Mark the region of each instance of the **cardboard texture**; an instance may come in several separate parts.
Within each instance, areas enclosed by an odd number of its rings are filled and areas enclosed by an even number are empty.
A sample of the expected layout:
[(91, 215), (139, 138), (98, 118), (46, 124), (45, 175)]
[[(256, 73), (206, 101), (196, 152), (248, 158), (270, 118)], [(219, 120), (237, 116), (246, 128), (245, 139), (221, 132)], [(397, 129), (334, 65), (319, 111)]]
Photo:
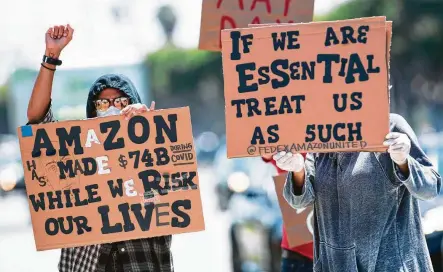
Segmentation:
[[(391, 22), (386, 22), (385, 17), (372, 17), (330, 22), (317, 22), (302, 24), (268, 24), (247, 28), (226, 30), (222, 30), (225, 106), (228, 158), (245, 157), (274, 153), (283, 150), (294, 152), (341, 152), (364, 151), (383, 152), (387, 150), (382, 143), (389, 130), (389, 106), (388, 75)], [(335, 54), (339, 55), (337, 61), (331, 61), (329, 65), (318, 57), (323, 55), (329, 57)], [(346, 39), (346, 35), (353, 31), (352, 39)], [(329, 68), (330, 67), (329, 82), (325, 77)], [(289, 44), (289, 35), (293, 35), (292, 45)], [(250, 52), (243, 52), (246, 43)], [(281, 33), (286, 36), (283, 44)]]
[(202, 9), (199, 48), (203, 50), (217, 51), (221, 51), (220, 32), (223, 29), (245, 27), (250, 23), (276, 23), (289, 22), (287, 23), (309, 22), (313, 20), (314, 0), (234, 0), (203, 0), (202, 5)]
[(284, 225), (286, 229), (288, 240), (290, 247), (295, 247), (304, 244), (312, 242), (313, 236), (313, 210), (312, 206), (302, 209), (297, 210), (291, 207), (283, 197), (283, 190), (286, 178), (286, 174), (281, 174), (273, 177), (278, 200), (282, 215)]
[[(75, 121), (68, 121), (21, 127), (18, 130), (28, 198), (37, 250), (43, 250), (105, 243), (164, 235), (192, 232), (204, 230), (204, 222), (189, 108), (185, 107), (172, 109), (153, 111), (125, 120), (123, 116), (116, 116)], [(50, 203), (49, 197), (62, 200)], [(38, 205), (41, 199), (45, 205)], [(71, 142), (66, 135), (72, 136)]]

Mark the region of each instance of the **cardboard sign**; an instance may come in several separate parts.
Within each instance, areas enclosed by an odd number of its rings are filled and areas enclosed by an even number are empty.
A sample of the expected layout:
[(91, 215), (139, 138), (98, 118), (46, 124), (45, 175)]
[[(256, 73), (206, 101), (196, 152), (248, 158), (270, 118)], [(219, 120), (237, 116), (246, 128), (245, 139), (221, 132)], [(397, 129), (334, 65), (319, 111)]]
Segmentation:
[[(391, 47), (392, 31), (392, 21), (386, 21), (386, 30), (387, 38), (386, 47), (386, 53), (387, 57), (386, 58), (388, 67), (388, 71), (390, 71), (390, 51)], [(269, 23), (267, 24), (248, 24), (248, 27), (259, 27), (266, 26), (279, 25), (276, 23)], [(371, 148), (367, 148), (363, 151), (370, 152), (376, 152), (380, 151), (380, 148), (376, 148), (373, 150), (369, 149)], [(288, 23), (281, 23), (281, 25), (288, 25)], [(390, 97), (389, 94), (389, 89), (388, 92), (388, 97)], [(388, 73), (388, 77), (389, 79), (389, 75)]]
[(273, 177), (276, 191), (280, 208), (282, 213), (283, 222), (286, 229), (288, 240), (290, 247), (295, 247), (304, 244), (312, 242), (313, 230), (313, 208), (310, 206), (304, 209), (297, 210), (291, 207), (283, 197), (283, 190), (286, 178), (286, 173), (278, 176)]
[(77, 121), (69, 121), (19, 127), (18, 130), (28, 198), (37, 250), (41, 250), (97, 244), (204, 230), (204, 222), (189, 109), (188, 107), (149, 112), (126, 120), (121, 116), (116, 116)]
[[(390, 71), (390, 51), (391, 47), (392, 33), (392, 21), (387, 21), (386, 24), (386, 32), (387, 38), (386, 47), (387, 53), (386, 51), (387, 59), (388, 71)], [(388, 79), (390, 76), (388, 72), (388, 74)]]
[(223, 29), (245, 27), (250, 23), (260, 24), (261, 23), (281, 23), (285, 22), (289, 23), (308, 22), (312, 21), (314, 8), (314, 0), (222, 0), (203, 0), (202, 7), (201, 27), (200, 32), (199, 49), (215, 51), (220, 51), (221, 47), (220, 38), (220, 31)]
[[(390, 53), (392, 34), (392, 21), (386, 21), (386, 25), (387, 43), (387, 49), (386, 47), (387, 52), (387, 56), (388, 68), (390, 65)], [(250, 28), (255, 27), (272, 26), (279, 25), (280, 24), (275, 23), (269, 23), (267, 24), (248, 24), (249, 29)], [(287, 25), (290, 23), (280, 23), (281, 26), (282, 25)]]
[(389, 27), (384, 16), (331, 22), (319, 22), (304, 24), (275, 25), (222, 31), (224, 79), (228, 158), (255, 156), (275, 153), (282, 150), (297, 152), (385, 151), (383, 140), (389, 130), (388, 69), (387, 34)]

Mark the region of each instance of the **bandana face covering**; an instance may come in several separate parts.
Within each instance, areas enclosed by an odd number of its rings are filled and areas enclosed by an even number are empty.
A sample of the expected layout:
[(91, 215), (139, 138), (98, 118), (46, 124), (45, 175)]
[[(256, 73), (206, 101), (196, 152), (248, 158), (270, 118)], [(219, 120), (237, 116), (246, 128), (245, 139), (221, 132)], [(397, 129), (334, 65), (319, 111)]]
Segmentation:
[(102, 111), (97, 111), (97, 117), (102, 117), (118, 115), (121, 113), (121, 110), (113, 106), (112, 106), (107, 109), (108, 110)]

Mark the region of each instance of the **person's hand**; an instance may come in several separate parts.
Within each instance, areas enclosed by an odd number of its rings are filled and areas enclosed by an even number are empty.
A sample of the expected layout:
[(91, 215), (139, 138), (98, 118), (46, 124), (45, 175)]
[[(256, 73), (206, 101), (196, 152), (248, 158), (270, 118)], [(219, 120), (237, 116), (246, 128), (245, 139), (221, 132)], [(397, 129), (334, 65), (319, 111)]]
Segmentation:
[(281, 169), (290, 172), (299, 172), (303, 170), (305, 166), (305, 164), (303, 156), (299, 153), (294, 154), (290, 152), (281, 151), (273, 156), (273, 158), (276, 162), (276, 165)]
[(148, 111), (151, 111), (155, 109), (155, 102), (153, 101), (152, 100), (151, 105), (149, 108), (144, 104), (139, 103), (133, 104), (131, 104), (127, 106), (121, 111), (121, 115), (125, 116), (126, 121), (127, 120), (131, 118), (131, 117), (135, 115), (144, 113)]
[(409, 138), (406, 134), (397, 132), (390, 132), (386, 137), (386, 139), (383, 144), (389, 147), (388, 151), (390, 154), (391, 159), (398, 165), (403, 165), (407, 163), (407, 159), (409, 155), (411, 147), (411, 142)]
[(45, 54), (50, 57), (54, 58), (58, 58), (61, 52), (65, 47), (71, 41), (73, 37), (74, 30), (68, 23), (66, 27), (61, 25), (57, 26), (50, 27), (47, 31), (45, 36), (46, 46), (46, 50)]

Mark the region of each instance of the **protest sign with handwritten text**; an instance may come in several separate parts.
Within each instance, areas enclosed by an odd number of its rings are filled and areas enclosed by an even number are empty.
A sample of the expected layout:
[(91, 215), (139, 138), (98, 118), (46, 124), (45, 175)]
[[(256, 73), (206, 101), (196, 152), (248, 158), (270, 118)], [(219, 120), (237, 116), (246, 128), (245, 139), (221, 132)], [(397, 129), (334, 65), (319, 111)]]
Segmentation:
[(202, 6), (201, 27), (200, 32), (199, 49), (215, 51), (220, 51), (221, 47), (220, 36), (220, 31), (223, 29), (245, 27), (250, 23), (256, 24), (265, 23), (278, 23), (285, 22), (289, 23), (308, 22), (312, 21), (314, 9), (314, 0), (222, 0), (203, 0)]
[(226, 116), (228, 157), (243, 157), (274, 153), (279, 150), (299, 152), (380, 151), (386, 150), (382, 143), (389, 130), (389, 121), (387, 36), (389, 25), (382, 16), (331, 22), (319, 22), (304, 24), (275, 25), (222, 31), (222, 45)]
[(189, 107), (155, 111), (135, 116), (126, 121), (123, 116), (117, 116), (77, 121), (71, 121), (19, 127), (18, 131), (29, 204), (37, 250), (41, 250), (103, 243), (204, 230), (204, 223)]

